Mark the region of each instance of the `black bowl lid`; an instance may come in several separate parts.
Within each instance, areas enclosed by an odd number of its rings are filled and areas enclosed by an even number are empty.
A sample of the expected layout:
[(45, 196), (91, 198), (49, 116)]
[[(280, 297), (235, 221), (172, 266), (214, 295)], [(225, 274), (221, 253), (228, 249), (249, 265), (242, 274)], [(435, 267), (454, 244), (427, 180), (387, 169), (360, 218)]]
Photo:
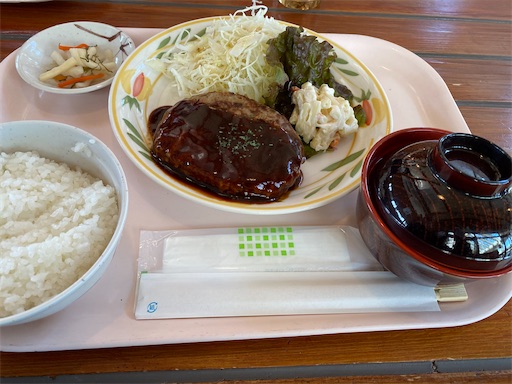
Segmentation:
[(512, 161), (504, 151), (490, 142), (472, 135), (462, 134), (449, 134), (440, 138), (408, 143), (385, 159), (368, 175), (372, 180), (378, 210), (383, 220), (407, 245), (443, 265), (466, 270), (491, 270), (504, 268), (512, 263), (512, 195), (510, 191), (512, 183)]

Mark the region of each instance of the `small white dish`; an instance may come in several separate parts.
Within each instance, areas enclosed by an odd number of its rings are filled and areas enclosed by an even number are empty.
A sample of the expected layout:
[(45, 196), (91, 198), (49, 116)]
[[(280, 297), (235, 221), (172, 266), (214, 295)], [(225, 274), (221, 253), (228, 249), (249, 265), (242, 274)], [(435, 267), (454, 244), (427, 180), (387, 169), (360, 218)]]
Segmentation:
[(112, 83), (115, 72), (102, 81), (83, 88), (60, 88), (48, 82), (44, 82), (39, 79), (40, 74), (52, 68), (55, 64), (50, 56), (53, 51), (58, 49), (59, 44), (73, 46), (84, 43), (90, 46), (97, 46), (99, 51), (109, 49), (114, 53), (114, 60), (117, 69), (135, 48), (135, 44), (130, 37), (120, 30), (110, 25), (96, 22), (79, 21), (61, 24), (50, 27), (38, 33), (25, 42), (19, 50), (16, 57), (16, 69), (23, 80), (29, 84), (41, 90), (53, 93), (66, 94), (77, 94), (91, 92), (106, 87)]

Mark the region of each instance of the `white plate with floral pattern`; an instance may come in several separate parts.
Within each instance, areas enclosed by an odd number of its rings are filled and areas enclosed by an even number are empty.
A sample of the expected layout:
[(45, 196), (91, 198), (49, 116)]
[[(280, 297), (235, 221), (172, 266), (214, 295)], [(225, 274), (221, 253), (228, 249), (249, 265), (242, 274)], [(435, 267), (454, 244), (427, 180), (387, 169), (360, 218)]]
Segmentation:
[[(165, 172), (152, 160), (148, 143), (147, 121), (150, 113), (158, 107), (176, 102), (176, 96), (170, 92), (169, 80), (147, 64), (148, 60), (167, 50), (180, 41), (181, 37), (188, 34), (202, 35), (205, 29), (216, 18), (205, 18), (191, 21), (175, 26), (153, 36), (140, 45), (120, 67), (113, 81), (109, 96), (109, 113), (112, 129), (121, 147), (134, 164), (145, 174), (160, 185), (184, 197), (205, 205), (227, 211), (248, 214), (283, 214), (303, 211), (322, 206), (347, 194), (359, 186), (361, 166), (366, 154), (373, 144), (392, 130), (392, 115), (388, 99), (378, 81), (362, 62), (335, 43), (328, 40), (337, 54), (337, 61), (330, 67), (337, 81), (348, 86), (358, 101), (367, 100), (372, 109), (372, 121), (367, 125), (358, 129), (357, 133), (343, 138), (335, 150), (313, 156), (302, 165), (302, 169), (304, 177), (302, 183), (282, 200), (264, 204), (254, 204), (227, 200), (202, 191), (186, 182), (170, 176)], [(327, 40), (320, 35), (307, 29), (308, 34), (316, 36), (321, 40)]]

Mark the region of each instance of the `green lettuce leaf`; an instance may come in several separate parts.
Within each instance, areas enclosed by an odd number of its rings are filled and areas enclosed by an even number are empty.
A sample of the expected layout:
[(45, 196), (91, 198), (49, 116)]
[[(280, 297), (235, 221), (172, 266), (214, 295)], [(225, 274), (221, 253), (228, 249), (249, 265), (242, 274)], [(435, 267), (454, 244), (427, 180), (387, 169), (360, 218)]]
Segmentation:
[(331, 88), (335, 89), (335, 95), (340, 96), (351, 101), (353, 96), (351, 91), (345, 86), (336, 82), (330, 70), (330, 67), (337, 57), (332, 45), (325, 41), (321, 42), (314, 36), (304, 35), (304, 29), (300, 27), (289, 27), (275, 38), (269, 40), (269, 45), (266, 58), (267, 62), (272, 65), (281, 65), (288, 76), (291, 83), (299, 87), (306, 82), (310, 82), (319, 88), (323, 84), (328, 84)]

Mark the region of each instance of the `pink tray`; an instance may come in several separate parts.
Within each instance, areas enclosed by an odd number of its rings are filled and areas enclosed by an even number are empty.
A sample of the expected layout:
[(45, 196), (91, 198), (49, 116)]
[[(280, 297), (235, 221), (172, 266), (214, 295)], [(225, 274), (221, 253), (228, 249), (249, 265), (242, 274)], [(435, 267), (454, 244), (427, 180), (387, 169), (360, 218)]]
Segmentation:
[[(107, 109), (108, 89), (87, 94), (68, 97), (41, 92), (24, 83), (15, 70), (15, 52), (0, 63), (0, 122), (31, 119), (51, 120), (69, 124), (85, 129), (103, 140), (115, 153), (125, 169), (130, 187), (130, 209), (124, 234), (113, 261), (104, 277), (85, 295), (68, 308), (50, 317), (31, 323), (1, 329), (0, 344), (1, 351), (42, 351), (132, 346), (341, 333), (461, 326), (484, 319), (499, 310), (512, 297), (512, 274), (466, 285), (469, 298), (466, 302), (441, 304), (441, 312), (362, 314), (216, 318), (137, 321), (134, 317), (134, 301), (139, 233), (141, 229), (153, 230), (239, 226), (288, 225), (355, 225), (355, 205), (356, 191), (326, 206), (306, 212), (272, 217), (236, 214), (219, 211), (196, 204), (165, 190), (142, 174), (123, 153), (110, 128)], [(367, 36), (326, 34), (365, 63), (380, 81), (389, 98), (392, 107), (395, 129), (418, 126), (442, 128), (453, 131), (469, 131), (445, 83), (433, 68), (420, 58), (409, 51), (392, 43)], [(127, 32), (138, 45), (161, 30), (125, 28)]]

